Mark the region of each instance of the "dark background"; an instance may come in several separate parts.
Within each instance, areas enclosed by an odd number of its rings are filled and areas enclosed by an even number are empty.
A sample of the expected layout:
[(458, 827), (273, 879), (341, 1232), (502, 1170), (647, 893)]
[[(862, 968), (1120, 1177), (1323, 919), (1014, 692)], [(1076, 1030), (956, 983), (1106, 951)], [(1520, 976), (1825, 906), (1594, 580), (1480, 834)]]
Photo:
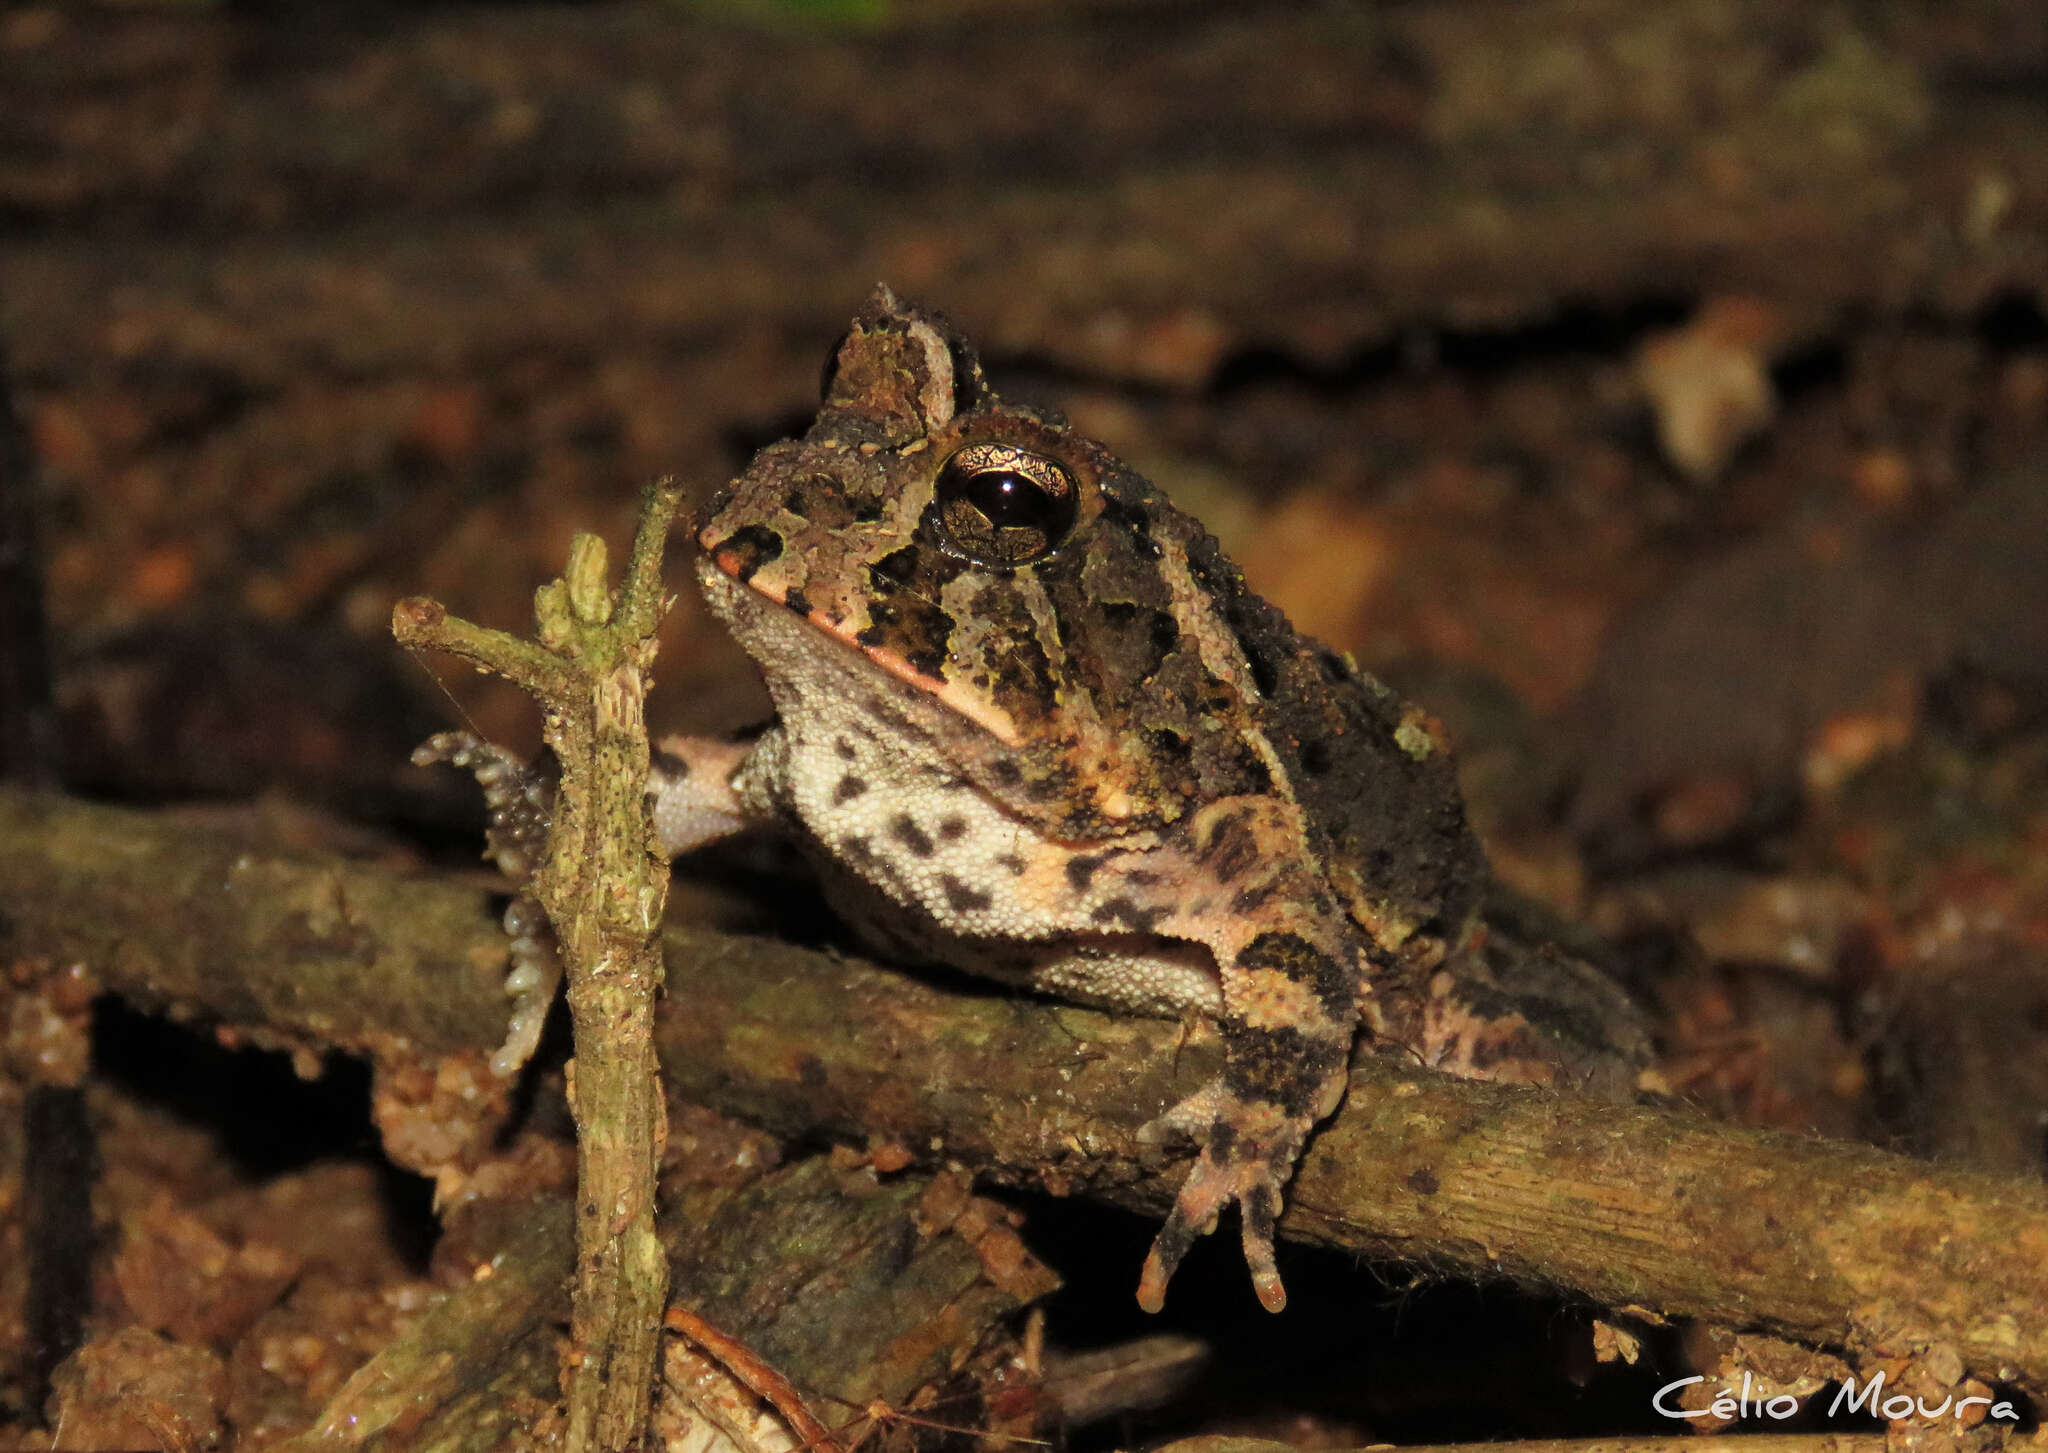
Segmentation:
[[(427, 592), (467, 617), (515, 629), (579, 528), (623, 540), (644, 482), (676, 472), (702, 497), (811, 412), (826, 351), (875, 281), (947, 313), (980, 344), (999, 389), (1065, 411), (1199, 514), (1298, 627), (1353, 651), (1447, 719), (1502, 876), (1608, 936), (1658, 1016), (1672, 1084), (1734, 1115), (2040, 1174), (2048, 1085), (2048, 233), (2048, 9), (2024, 4), (1195, 4), (942, 0), (779, 6), (0, 5), (0, 347), (14, 426), (0, 455), (10, 769), (119, 801), (320, 807), (297, 832), (466, 860), (475, 806), (453, 785), (401, 765), (419, 737), (464, 715), (497, 741), (537, 741), (524, 700), (447, 662), (408, 660), (387, 639), (392, 601)], [(1288, 1337), (1188, 1298), (1246, 1376), (1227, 1415), (1334, 1439), (1617, 1427), (1639, 1392), (1589, 1390), (1583, 1313), (1464, 1289), (1387, 1288), (1371, 1323), (1374, 1364), (1309, 1310)], [(744, 660), (687, 598), (670, 623), (654, 720), (676, 730), (735, 727), (766, 709)], [(1125, 1330), (1121, 1297), (1145, 1229), (1036, 1206), (1047, 1259), (1115, 1290), (1064, 1304), (1052, 1331), (1079, 1345)], [(1480, 1326), (1500, 1349), (1489, 1411), (1456, 1423), (1419, 1365)], [(309, 1109), (305, 1162), (365, 1137), (345, 1106)], [(38, 610), (46, 617), (54, 707), (37, 717)], [(205, 1102), (164, 1110), (244, 1145)]]

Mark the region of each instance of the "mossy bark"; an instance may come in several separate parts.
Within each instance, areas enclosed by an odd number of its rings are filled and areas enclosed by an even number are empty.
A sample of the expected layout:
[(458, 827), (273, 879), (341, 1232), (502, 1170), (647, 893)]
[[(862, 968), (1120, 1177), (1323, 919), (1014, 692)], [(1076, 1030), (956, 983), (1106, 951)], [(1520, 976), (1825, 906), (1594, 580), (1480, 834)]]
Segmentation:
[[(876, 1398), (895, 1403), (945, 1377), (1007, 1317), (1055, 1284), (1039, 1268), (992, 1283), (972, 1237), (930, 1224), (933, 1179), (911, 1172), (878, 1188), (866, 1176), (835, 1171), (824, 1156), (773, 1171), (740, 1192), (696, 1186), (659, 1211), (663, 1241), (675, 1247), (675, 1301), (701, 1311), (806, 1389), (853, 1408)], [(480, 1271), (356, 1372), (330, 1400), (312, 1427), (281, 1453), (306, 1453), (380, 1443), (439, 1453), (481, 1453), (525, 1432), (532, 1409), (557, 1395), (553, 1351), (575, 1254), (575, 1210), (564, 1200), (488, 1208), (489, 1224), (463, 1228)]]
[(650, 490), (623, 584), (613, 597), (602, 540), (579, 535), (563, 577), (536, 593), (539, 647), (452, 620), (430, 601), (404, 600), (394, 611), (394, 633), (407, 645), (445, 648), (532, 691), (543, 707), (546, 738), (561, 766), (547, 849), (530, 887), (552, 923), (565, 972), (576, 1050), (569, 1083), (578, 1132), (577, 1269), (569, 1369), (568, 1453), (634, 1448), (646, 1426), (669, 1269), (654, 1227), (654, 1195), (666, 1117), (653, 1043), (653, 1011), (664, 973), (659, 934), (670, 869), (653, 828), (645, 795), (651, 760), (642, 709), (665, 598), (660, 571), (663, 549), (681, 493), (672, 480)]
[[(1613, 1105), (1563, 1091), (1474, 1084), (1372, 1058), (1359, 1064), (1347, 1104), (1313, 1144), (1291, 1189), (1281, 1235), (1481, 1278), (1503, 1278), (1875, 1355), (1952, 1347), (1970, 1371), (1988, 1380), (2048, 1388), (2048, 1192), (2035, 1182), (1929, 1164), (1858, 1145), (1742, 1129), (1679, 1108)], [(1156, 1210), (1169, 1200), (1178, 1171), (1141, 1154), (1138, 1127), (1214, 1072), (1215, 1043), (1168, 1022), (1120, 1018), (1041, 1001), (952, 993), (906, 975), (780, 943), (670, 926), (663, 940), (673, 978), (689, 984), (688, 1004), (664, 1003), (654, 1035), (674, 1091), (793, 1133), (885, 1138), (1016, 1183), (1034, 1183)], [(109, 988), (147, 1004), (300, 1039), (369, 1047), (393, 1037), (452, 1048), (492, 1046), (504, 1027), (476, 966), (504, 953), (484, 892), (329, 860), (271, 853), (159, 816), (0, 791), (0, 905), (15, 949), (89, 959)], [(323, 931), (306, 932), (308, 905), (324, 906)], [(364, 993), (365, 982), (391, 985), (389, 998)]]

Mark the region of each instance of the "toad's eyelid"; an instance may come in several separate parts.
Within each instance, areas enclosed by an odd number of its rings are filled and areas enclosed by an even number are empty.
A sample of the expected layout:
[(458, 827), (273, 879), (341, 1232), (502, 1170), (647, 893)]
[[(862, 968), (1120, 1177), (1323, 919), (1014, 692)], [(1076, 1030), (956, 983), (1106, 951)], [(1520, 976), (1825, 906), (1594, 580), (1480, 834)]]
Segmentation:
[(962, 446), (947, 461), (966, 473), (1012, 471), (1023, 475), (1050, 492), (1063, 494), (1074, 490), (1072, 472), (1053, 456), (1016, 445), (995, 441), (983, 441)]

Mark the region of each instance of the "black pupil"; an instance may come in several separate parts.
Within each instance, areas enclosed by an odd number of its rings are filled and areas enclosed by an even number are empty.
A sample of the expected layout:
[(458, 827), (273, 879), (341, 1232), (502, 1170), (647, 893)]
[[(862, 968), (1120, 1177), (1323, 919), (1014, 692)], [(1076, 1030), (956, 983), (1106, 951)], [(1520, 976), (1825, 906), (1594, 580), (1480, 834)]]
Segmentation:
[(1055, 500), (1041, 484), (1013, 470), (987, 469), (972, 475), (966, 482), (963, 494), (995, 527), (1045, 528), (1058, 513), (1060, 502)]
[(993, 567), (1016, 567), (1042, 558), (1058, 548), (1075, 523), (1079, 501), (1072, 476), (1053, 458), (1000, 443), (979, 443), (960, 448), (944, 463), (937, 478), (933, 527), (946, 550)]

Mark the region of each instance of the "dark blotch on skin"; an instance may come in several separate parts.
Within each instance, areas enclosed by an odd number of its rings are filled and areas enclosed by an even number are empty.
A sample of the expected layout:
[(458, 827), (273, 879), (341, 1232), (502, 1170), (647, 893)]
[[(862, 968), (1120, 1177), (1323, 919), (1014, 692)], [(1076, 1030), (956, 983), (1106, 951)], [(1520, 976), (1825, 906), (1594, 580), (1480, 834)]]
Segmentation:
[(938, 603), (942, 589), (964, 566), (948, 560), (930, 546), (904, 545), (867, 566), (869, 626), (857, 634), (856, 641), (866, 648), (890, 651), (925, 676), (944, 682), (950, 674), (949, 647), (957, 623)]
[(862, 778), (849, 774), (840, 779), (834, 790), (833, 799), (835, 805), (843, 804), (865, 793), (868, 789), (868, 785)]
[(962, 913), (984, 911), (992, 906), (992, 897), (986, 892), (975, 888), (950, 874), (943, 874), (941, 878), (941, 886), (949, 906), (956, 912)]
[(883, 581), (899, 584), (907, 581), (916, 573), (919, 559), (917, 549), (913, 546), (904, 546), (877, 560), (870, 569), (878, 584)]
[(947, 678), (948, 646), (955, 624), (952, 616), (934, 606), (926, 605), (902, 621), (898, 649), (907, 663), (927, 677), (943, 683)]
[(1065, 866), (1065, 873), (1071, 887), (1077, 892), (1085, 892), (1089, 886), (1095, 873), (1107, 859), (1107, 854), (1098, 853), (1094, 854), (1076, 854), (1068, 860)]
[(1277, 971), (1292, 981), (1310, 989), (1330, 1019), (1340, 1024), (1348, 1022), (1356, 1008), (1357, 989), (1354, 971), (1298, 935), (1284, 932), (1267, 932), (1253, 939), (1236, 958), (1239, 969)]
[(938, 839), (943, 842), (956, 842), (966, 834), (967, 825), (964, 819), (955, 815), (950, 815), (942, 819), (938, 827)]
[(1529, 1053), (1528, 1047), (1519, 1036), (1496, 1025), (1487, 1025), (1485, 1033), (1479, 1035), (1470, 1042), (1467, 1051), (1469, 1063), (1476, 1069), (1487, 1069), (1506, 1061), (1527, 1057)]
[(1070, 766), (1056, 765), (1025, 781), (1025, 791), (1031, 799), (1042, 802), (1057, 802), (1070, 798), (1075, 791), (1079, 774)]
[(1268, 883), (1247, 888), (1238, 892), (1233, 898), (1231, 907), (1234, 914), (1242, 915), (1256, 911), (1260, 907), (1272, 896), (1274, 889), (1272, 884)]
[(1261, 1183), (1255, 1186), (1242, 1208), (1250, 1233), (1260, 1241), (1269, 1242), (1273, 1239), (1278, 1212), (1278, 1195), (1270, 1184)]
[(1203, 856), (1204, 862), (1218, 878), (1227, 883), (1243, 875), (1258, 861), (1259, 849), (1251, 824), (1250, 813), (1239, 811), (1220, 819), (1215, 825)]
[(986, 672), (991, 700), (1023, 727), (1046, 719), (1056, 711), (1062, 684), (1041, 638), (1042, 627), (1029, 607), (1028, 593), (1013, 582), (998, 578), (972, 594), (964, 612), (979, 624), (982, 638), (974, 654), (977, 673)]
[(810, 612), (811, 606), (804, 591), (800, 587), (791, 589), (786, 593), (784, 602), (787, 607), (798, 614), (807, 616)]
[(1322, 1082), (1341, 1069), (1349, 1047), (1288, 1028), (1262, 1029), (1226, 1021), (1221, 1028), (1226, 1047), (1224, 1083), (1231, 1095), (1243, 1102), (1262, 1101), (1279, 1106), (1288, 1118), (1306, 1119), (1311, 1116)]
[(760, 568), (778, 558), (784, 549), (784, 541), (776, 532), (762, 525), (748, 525), (736, 531), (709, 552), (715, 557), (732, 556), (737, 560), (736, 578), (743, 582), (750, 581)]
[(858, 752), (845, 737), (835, 737), (833, 744), (834, 750), (842, 761), (852, 762), (858, 759)]
[(1276, 693), (1280, 681), (1278, 665), (1260, 648), (1259, 644), (1244, 633), (1238, 632), (1239, 645), (1244, 652), (1253, 677), (1254, 683), (1261, 696), (1269, 698)]
[(1210, 1129), (1207, 1140), (1207, 1147), (1214, 1158), (1220, 1163), (1228, 1164), (1234, 1160), (1240, 1144), (1236, 1127), (1219, 1118)]
[(1155, 728), (1145, 733), (1152, 747), (1160, 756), (1179, 762), (1191, 760), (1193, 748), (1187, 736), (1170, 728)]
[(1440, 1180), (1433, 1171), (1425, 1167), (1410, 1173), (1403, 1181), (1407, 1188), (1422, 1196), (1433, 1196), (1440, 1191)]
[(1152, 646), (1161, 662), (1177, 647), (1180, 634), (1179, 625), (1170, 613), (1165, 611), (1155, 611), (1150, 628)]
[(1064, 640), (1094, 640), (1108, 684), (1114, 692), (1131, 692), (1156, 679), (1179, 643), (1181, 628), (1168, 610), (1122, 600), (1097, 600), (1090, 597), (1078, 605), (1070, 602), (1056, 612)]
[(991, 693), (997, 704), (1017, 721), (1028, 722), (1046, 719), (1060, 693), (1051, 661), (1035, 635), (1011, 633), (997, 645), (984, 650), (984, 660), (990, 671)]
[[(900, 737), (911, 730), (909, 719), (900, 708), (883, 697), (875, 696), (868, 699), (864, 704), (867, 721), (862, 732), (863, 739), (872, 743), (887, 738)], [(893, 681), (886, 684), (900, 698), (907, 698), (915, 695), (917, 688)]]
[(1125, 927), (1138, 932), (1151, 933), (1170, 910), (1164, 907), (1153, 906), (1141, 907), (1128, 898), (1119, 896), (1106, 901), (1093, 910), (1091, 917), (1094, 922)]
[(914, 855), (920, 857), (931, 857), (935, 851), (935, 845), (930, 837), (906, 814), (899, 814), (890, 824), (891, 835)]
[(1156, 561), (1163, 557), (1163, 550), (1150, 534), (1151, 521), (1144, 508), (1117, 498), (1116, 494), (1106, 491), (1105, 518), (1119, 516), (1136, 554), (1146, 561)]
[(845, 483), (829, 471), (804, 472), (794, 479), (782, 502), (786, 511), (825, 532), (837, 532), (853, 521), (854, 511)]
[(1027, 863), (1021, 856), (1011, 853), (999, 854), (995, 859), (996, 864), (1015, 876), (1021, 876), (1026, 872)]

